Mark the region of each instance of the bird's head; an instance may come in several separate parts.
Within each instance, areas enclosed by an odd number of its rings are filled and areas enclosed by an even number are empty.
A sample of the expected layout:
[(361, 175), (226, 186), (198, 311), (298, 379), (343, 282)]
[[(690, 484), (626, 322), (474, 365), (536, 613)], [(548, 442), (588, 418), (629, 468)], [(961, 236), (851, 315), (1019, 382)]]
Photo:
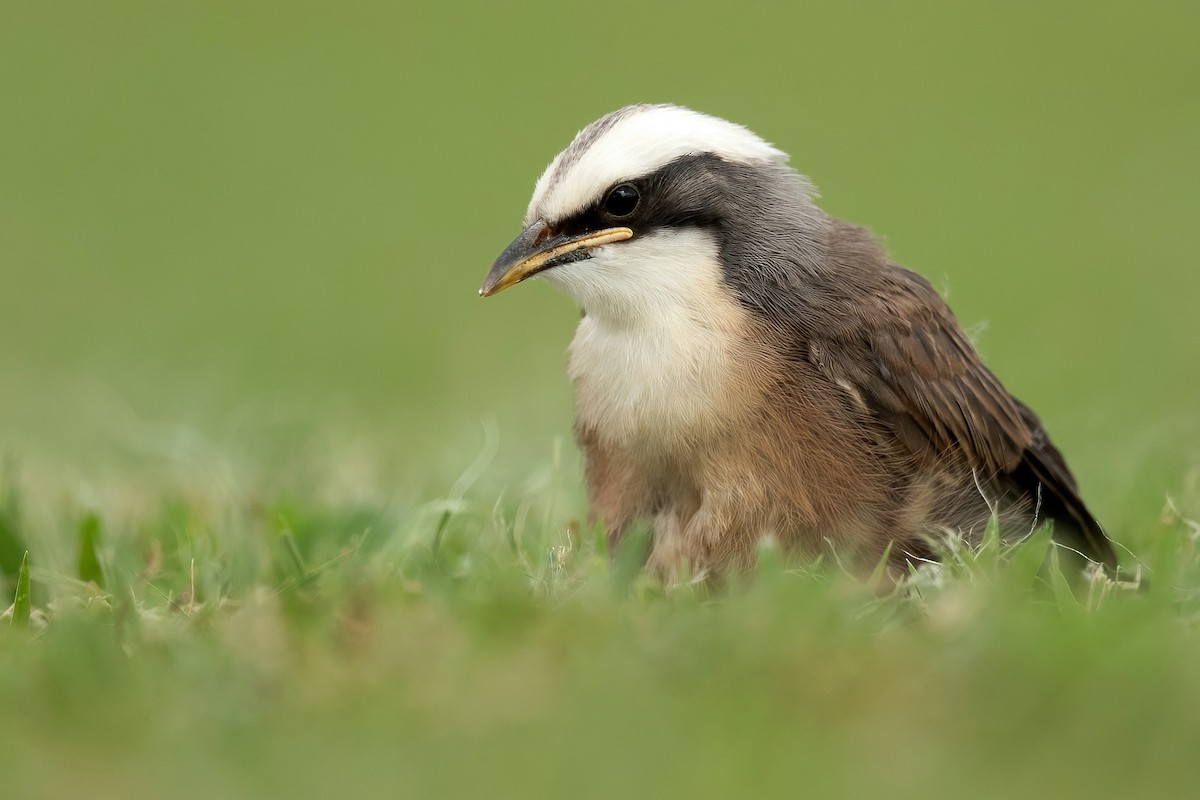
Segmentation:
[(524, 221), (525, 229), (496, 259), (479, 292), (486, 297), (534, 276), (542, 276), (574, 298), (586, 312), (619, 316), (683, 295), (699, 280), (713, 280), (715, 272), (768, 261), (770, 253), (804, 244), (804, 220), (817, 218), (810, 185), (786, 165), (787, 155), (742, 126), (675, 105), (637, 105), (616, 110), (588, 126), (555, 158), (537, 182)]

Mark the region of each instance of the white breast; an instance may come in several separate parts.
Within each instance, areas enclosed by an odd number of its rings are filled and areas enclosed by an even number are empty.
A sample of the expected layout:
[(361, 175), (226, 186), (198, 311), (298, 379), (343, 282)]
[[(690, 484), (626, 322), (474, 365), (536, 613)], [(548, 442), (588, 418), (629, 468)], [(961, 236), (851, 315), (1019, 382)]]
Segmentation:
[(593, 258), (547, 271), (546, 278), (574, 297), (586, 313), (570, 346), (569, 375), (575, 384), (578, 420), (612, 443), (631, 447), (668, 448), (701, 439), (720, 428), (745, 390), (740, 368), (744, 366), (746, 314), (721, 281), (716, 246), (711, 236), (697, 230), (675, 230), (598, 248)]

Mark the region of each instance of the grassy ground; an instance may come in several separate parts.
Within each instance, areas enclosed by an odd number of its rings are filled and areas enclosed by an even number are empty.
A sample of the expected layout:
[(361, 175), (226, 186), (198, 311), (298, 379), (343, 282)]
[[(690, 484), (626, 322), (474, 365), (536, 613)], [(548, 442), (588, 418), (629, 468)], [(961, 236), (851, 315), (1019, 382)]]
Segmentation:
[[(1200, 562), (1195, 552), (1200, 505), (1200, 338), (1194, 221), (1200, 216), (1200, 4), (1171, 2), (843, 3), (645, 3), (489, 5), (300, 2), (67, 2), (8, 4), (0, 35), (0, 612), (0, 797), (613, 796), (617, 795), (1190, 796), (1200, 779)], [(1150, 583), (1142, 592), (1097, 584), (1077, 598), (1035, 576), (1046, 543), (1035, 539), (1013, 554), (962, 553), (884, 598), (829, 564), (786, 570), (769, 550), (751, 584), (711, 597), (685, 587), (668, 595), (597, 551), (581, 491), (562, 359), (578, 311), (536, 283), (484, 302), (475, 293), (486, 267), (513, 235), (535, 176), (578, 128), (617, 105), (641, 101), (682, 103), (747, 124), (788, 152), (821, 189), (827, 210), (878, 231), (896, 258), (939, 285), (1005, 385), (1039, 412), (1078, 476), (1087, 501)]]
[[(1012, 550), (958, 551), (885, 597), (828, 563), (787, 570), (768, 546), (752, 582), (715, 596), (685, 586), (667, 594), (620, 559), (606, 560), (595, 535), (566, 516), (579, 505), (572, 481), (550, 464), (505, 498), (461, 485), (446, 498), (413, 506), (382, 495), (321, 498), (326, 482), (290, 499), (259, 489), (125, 496), (98, 517), (68, 503), (35, 526), (18, 484), (8, 489), (2, 527), (7, 591), (18, 599), (0, 626), (0, 766), (6, 797), (611, 796), (638, 794), (737, 796), (799, 792), (843, 796), (1186, 796), (1200, 776), (1194, 753), (1200, 730), (1200, 565), (1197, 523), (1169, 509), (1125, 562), (1151, 580), (1137, 592), (1099, 580), (1077, 593), (1037, 573), (1048, 544), (1041, 535)], [(34, 527), (44, 534), (27, 569), (11, 560)]]

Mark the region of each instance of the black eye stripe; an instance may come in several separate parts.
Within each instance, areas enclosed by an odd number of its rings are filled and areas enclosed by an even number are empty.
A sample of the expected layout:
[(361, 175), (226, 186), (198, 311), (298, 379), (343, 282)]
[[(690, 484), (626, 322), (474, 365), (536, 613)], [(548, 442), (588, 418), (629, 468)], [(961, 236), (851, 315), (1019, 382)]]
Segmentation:
[[(662, 228), (697, 227), (714, 227), (718, 221), (741, 212), (740, 195), (735, 187), (745, 180), (747, 168), (743, 165), (731, 164), (707, 153), (683, 157), (652, 173), (612, 184), (587, 206), (568, 215), (559, 215), (546, 219), (556, 234), (583, 234), (617, 226), (628, 226), (642, 236)], [(620, 188), (624, 195), (627, 187), (639, 196), (632, 209), (617, 207), (609, 208), (610, 198), (615, 204), (614, 191)], [(622, 212), (625, 216), (617, 216), (613, 211)]]
[(606, 213), (613, 218), (621, 218), (632, 214), (640, 202), (640, 195), (636, 187), (626, 182), (615, 187), (609, 192), (604, 201), (603, 206)]

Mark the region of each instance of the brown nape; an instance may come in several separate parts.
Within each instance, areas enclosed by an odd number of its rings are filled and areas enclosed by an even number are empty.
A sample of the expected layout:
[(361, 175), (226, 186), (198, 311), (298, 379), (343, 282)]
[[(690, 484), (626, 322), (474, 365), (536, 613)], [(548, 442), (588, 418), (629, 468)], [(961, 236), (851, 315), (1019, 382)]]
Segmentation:
[(759, 539), (772, 534), (789, 553), (811, 558), (833, 548), (840, 562), (869, 571), (891, 547), (890, 564), (899, 572), (908, 560), (934, 557), (930, 542), (952, 531), (978, 542), (995, 513), (1005, 537), (1021, 537), (1046, 518), (1055, 522), (1055, 538), (1110, 568), (1117, 563), (1110, 544), (1078, 495), (1073, 478), (1034, 413), (1009, 395), (981, 361), (945, 303), (922, 277), (888, 263), (877, 243), (861, 229), (830, 219), (823, 257), (831, 267), (823, 308), (808, 307), (804, 316), (749, 314), (739, 331), (727, 389), (710, 419), (667, 447), (636, 440), (615, 441), (580, 417), (576, 433), (587, 460), (587, 483), (593, 516), (604, 520), (612, 543), (638, 518), (650, 522), (654, 536), (648, 566), (670, 580), (681, 573), (712, 574), (751, 566)]

